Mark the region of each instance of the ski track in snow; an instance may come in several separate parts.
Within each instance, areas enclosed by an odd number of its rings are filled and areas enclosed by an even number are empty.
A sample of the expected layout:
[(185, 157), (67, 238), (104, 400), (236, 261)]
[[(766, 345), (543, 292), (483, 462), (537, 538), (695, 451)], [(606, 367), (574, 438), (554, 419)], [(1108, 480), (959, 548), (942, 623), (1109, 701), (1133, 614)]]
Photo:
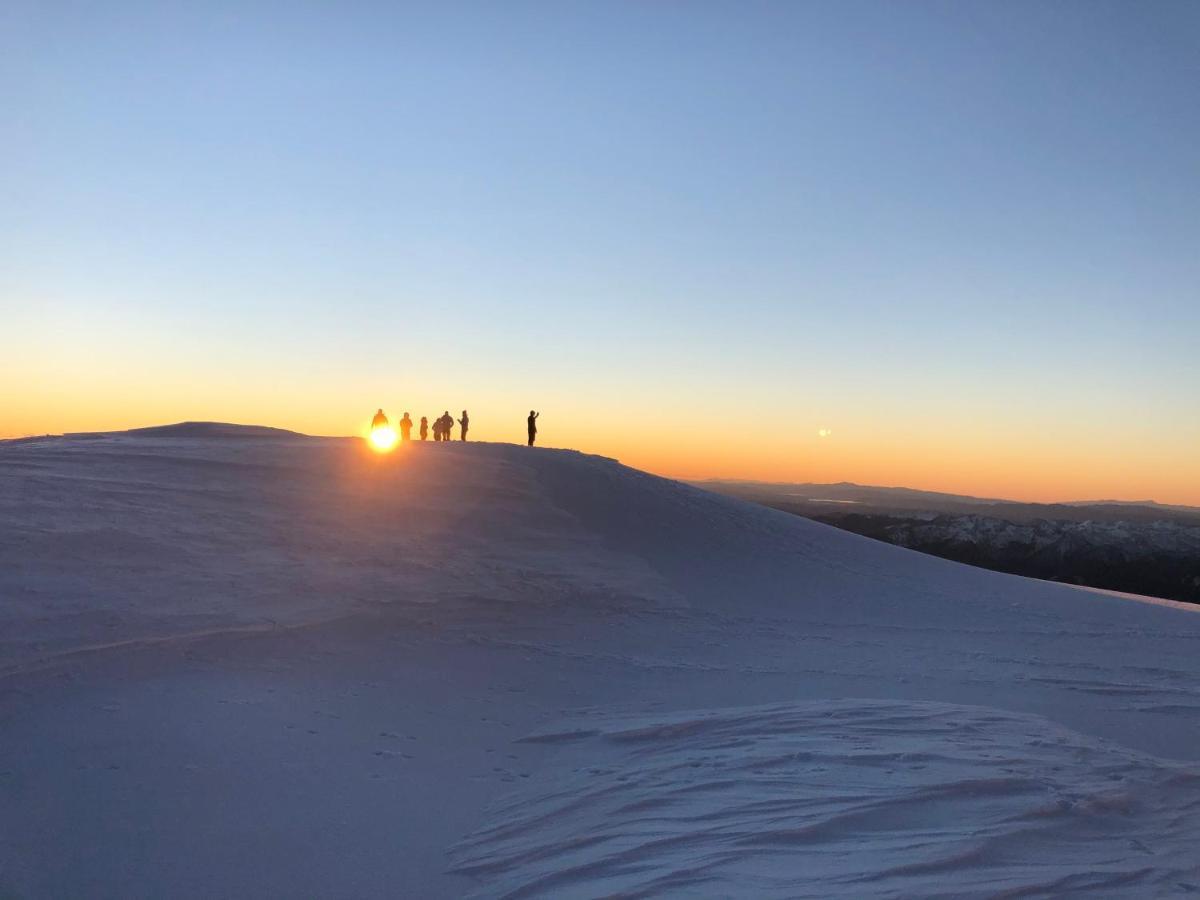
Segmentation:
[(463, 896), (746, 896), (787, 897), (1152, 896), (1200, 892), (1197, 760), (1200, 756), (1200, 621), (1195, 610), (1111, 597), (948, 563), (577, 453), (500, 445), (418, 445), (378, 458), (353, 439), (239, 439), (103, 436), (0, 444), (0, 896)]

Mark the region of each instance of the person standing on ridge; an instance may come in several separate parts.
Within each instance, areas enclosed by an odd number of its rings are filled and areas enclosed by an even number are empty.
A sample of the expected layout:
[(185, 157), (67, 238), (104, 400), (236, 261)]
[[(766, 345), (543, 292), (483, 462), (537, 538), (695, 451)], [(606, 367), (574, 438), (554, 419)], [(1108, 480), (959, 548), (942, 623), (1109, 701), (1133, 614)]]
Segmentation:
[(405, 412), (399, 423), (401, 434), (401, 439), (406, 442), (410, 440), (410, 435), (413, 424), (408, 412)]
[(469, 425), (469, 419), (467, 410), (462, 410), (462, 418), (458, 420), (461, 427), (461, 431), (460, 440), (464, 442), (467, 440), (467, 436)]
[(454, 418), (449, 414), (448, 410), (445, 410), (440, 420), (441, 421), (442, 441), (450, 441), (452, 436), (451, 434), (454, 422)]
[(382, 427), (387, 427), (389, 423), (387, 418), (382, 409), (378, 409), (372, 421), (371, 426), (372, 430)]
[(429, 426), (428, 425), (428, 418), (422, 415), (420, 423), (420, 438), (422, 441), (426, 441), (428, 437)]
[(528, 446), (534, 446), (537, 433), (537, 427), (536, 422), (541, 413), (531, 410), (527, 419), (528, 435)]

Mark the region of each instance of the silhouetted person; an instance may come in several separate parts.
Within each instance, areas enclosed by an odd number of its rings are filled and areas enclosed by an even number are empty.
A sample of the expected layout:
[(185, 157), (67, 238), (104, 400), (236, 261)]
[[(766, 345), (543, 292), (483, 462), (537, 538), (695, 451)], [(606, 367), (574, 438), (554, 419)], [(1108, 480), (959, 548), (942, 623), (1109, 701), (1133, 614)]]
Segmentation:
[(427, 440), (429, 430), (428, 419), (426, 416), (422, 416), (420, 423), (420, 438), (423, 442)]
[(410, 441), (410, 434), (413, 424), (408, 412), (405, 412), (399, 423), (402, 441)]
[(460, 440), (464, 442), (467, 440), (467, 435), (469, 427), (469, 419), (467, 410), (464, 409), (462, 413), (462, 418), (458, 420), (461, 427), (461, 431)]
[(527, 419), (528, 435), (528, 446), (532, 447), (535, 443), (537, 432), (537, 427), (536, 422), (541, 413), (531, 410)]
[(451, 433), (455, 419), (449, 414), (448, 410), (445, 410), (440, 420), (441, 424), (442, 441), (447, 441), (451, 440)]
[(389, 423), (387, 418), (382, 409), (379, 409), (373, 418), (371, 426), (372, 430), (381, 427), (387, 427)]

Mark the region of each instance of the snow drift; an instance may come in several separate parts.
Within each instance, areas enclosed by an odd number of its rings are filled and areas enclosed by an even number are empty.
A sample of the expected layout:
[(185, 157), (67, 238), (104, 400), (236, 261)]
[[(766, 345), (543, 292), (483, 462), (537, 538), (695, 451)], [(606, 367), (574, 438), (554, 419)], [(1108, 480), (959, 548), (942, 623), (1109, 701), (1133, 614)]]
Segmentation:
[(357, 441), (191, 427), (187, 429), (0, 443), (0, 847), (0, 895), (124, 895), (593, 896), (612, 892), (813, 896), (1170, 893), (1200, 884), (1200, 856), (1182, 836), (1196, 828), (1200, 621), (1188, 610), (1143, 604), (947, 563), (574, 452), (479, 444), (416, 444), (379, 456)]
[(643, 896), (675, 891), (710, 896), (828, 897), (894, 893), (920, 897), (1112, 891), (1146, 888), (1198, 890), (1193, 836), (1200, 825), (1200, 773), (1057, 728), (1044, 720), (977, 707), (921, 702), (841, 700), (625, 719), (585, 719), (572, 730), (534, 735), (526, 740), (592, 742), (601, 765), (552, 773), (540, 791), (515, 796), (493, 814), (495, 823), (455, 848), (461, 870), (487, 876), (489, 890), (514, 895), (555, 892), (564, 887), (582, 896)]

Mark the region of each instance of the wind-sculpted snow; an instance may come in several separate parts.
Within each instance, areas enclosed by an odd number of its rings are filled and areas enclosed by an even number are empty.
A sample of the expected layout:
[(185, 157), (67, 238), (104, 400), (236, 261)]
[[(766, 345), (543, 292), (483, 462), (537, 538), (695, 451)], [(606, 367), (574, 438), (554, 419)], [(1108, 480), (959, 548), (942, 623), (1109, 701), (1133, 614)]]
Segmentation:
[(571, 746), (561, 769), (495, 807), (486, 825), (454, 849), (457, 867), (483, 879), (488, 897), (698, 896), (831, 897), (1155, 896), (1200, 892), (1200, 864), (1193, 841), (1200, 828), (1200, 769), (1164, 761), (1063, 729), (1044, 719), (971, 706), (924, 702), (844, 700), (623, 718), (599, 713), (529, 737), (528, 741)]

